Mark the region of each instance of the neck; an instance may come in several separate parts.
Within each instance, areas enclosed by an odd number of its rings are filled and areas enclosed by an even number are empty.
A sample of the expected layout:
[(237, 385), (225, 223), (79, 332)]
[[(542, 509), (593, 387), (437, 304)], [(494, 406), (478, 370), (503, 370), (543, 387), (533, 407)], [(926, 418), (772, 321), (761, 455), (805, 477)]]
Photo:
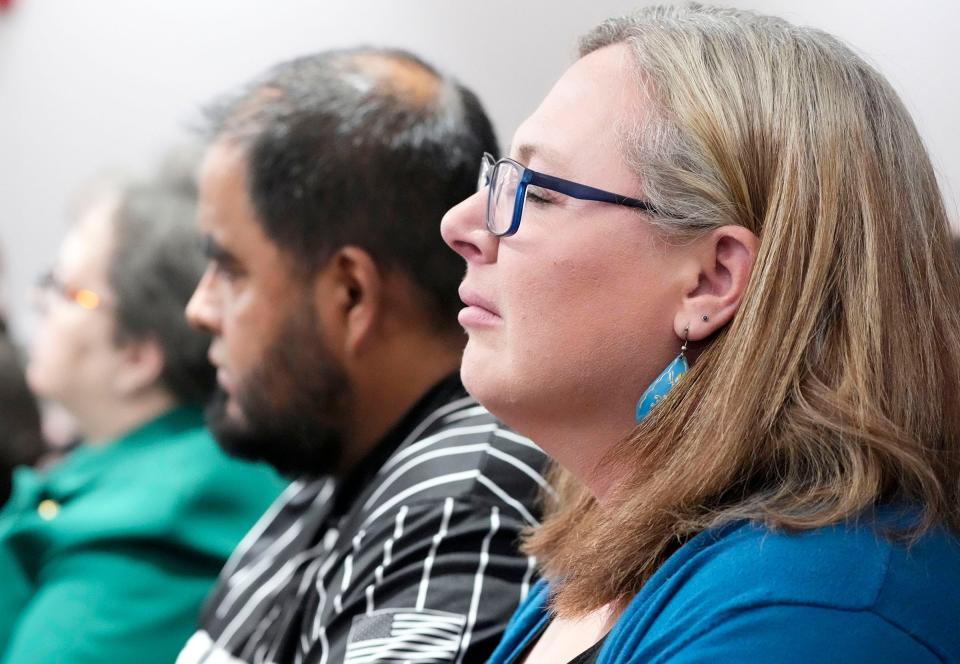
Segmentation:
[(579, 409), (565, 411), (560, 418), (554, 404), (548, 404), (543, 413), (533, 418), (528, 410), (522, 419), (514, 424), (509, 412), (503, 413), (501, 418), (505, 423), (535, 442), (555, 461), (572, 474), (603, 504), (612, 490), (623, 479), (616, 464), (601, 463), (616, 445), (629, 436), (635, 426), (629, 402), (611, 409), (609, 402), (591, 404)]
[(462, 352), (462, 343), (459, 339), (454, 342), (405, 338), (396, 340), (354, 369), (352, 383), (354, 397), (353, 418), (339, 473), (344, 474), (363, 459), (416, 402), (435, 384), (458, 369)]
[(176, 400), (166, 391), (156, 390), (138, 395), (134, 398), (123, 399), (113, 404), (98, 404), (88, 413), (75, 415), (80, 433), (88, 444), (97, 445), (104, 445), (115, 441), (122, 436), (176, 407)]
[(586, 486), (601, 504), (605, 503), (611, 492), (621, 479), (616, 464), (601, 464), (613, 447), (629, 434), (630, 429), (621, 427), (583, 426), (575, 426), (562, 431), (544, 432), (538, 437), (531, 438), (543, 447), (555, 461), (572, 473), (582, 484)]

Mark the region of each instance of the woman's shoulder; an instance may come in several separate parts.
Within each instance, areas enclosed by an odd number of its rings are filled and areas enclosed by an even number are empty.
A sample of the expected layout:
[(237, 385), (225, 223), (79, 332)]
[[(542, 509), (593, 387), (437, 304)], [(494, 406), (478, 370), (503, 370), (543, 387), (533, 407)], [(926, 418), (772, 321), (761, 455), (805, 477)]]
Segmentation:
[[(212, 533), (224, 532), (223, 539), (235, 543), (279, 494), (286, 482), (268, 467), (227, 457), (203, 426), (201, 417), (181, 419), (176, 426), (148, 431), (149, 436), (121, 442), (111, 449), (80, 450), (48, 473), (21, 473), (11, 502), (0, 521), (0, 531), (15, 533), (27, 543), (41, 538), (51, 551), (79, 546), (90, 547), (97, 541), (112, 547), (125, 540), (207, 541)], [(200, 531), (209, 534), (199, 538)]]
[(686, 592), (703, 593), (721, 592), (729, 597), (732, 591), (753, 601), (811, 603), (853, 610), (870, 608), (882, 604), (885, 592), (891, 585), (909, 583), (918, 591), (924, 589), (937, 594), (945, 587), (956, 587), (958, 592), (953, 599), (960, 603), (960, 537), (942, 527), (936, 526), (911, 542), (900, 536), (917, 515), (885, 509), (850, 523), (838, 524), (806, 531), (789, 532), (751, 523), (738, 523), (703, 533), (680, 549), (664, 568), (683, 568)]
[(205, 427), (198, 423), (172, 433), (160, 444), (146, 446), (110, 470), (99, 490), (91, 492), (90, 501), (107, 502), (111, 505), (105, 509), (116, 510), (113, 520), (99, 519), (101, 523), (112, 521), (118, 528), (129, 527), (134, 531), (152, 531), (161, 536), (184, 532), (200, 525), (205, 529), (227, 528), (242, 534), (269, 506), (288, 483), (265, 464), (248, 462), (231, 457), (222, 450)]
[[(623, 631), (666, 650), (721, 634), (727, 647), (738, 647), (736, 632), (749, 633), (748, 646), (767, 648), (787, 644), (793, 638), (800, 653), (802, 643), (793, 636), (828, 629), (832, 635), (829, 645), (811, 635), (810, 648), (848, 646), (861, 654), (902, 641), (904, 646), (957, 658), (956, 616), (960, 614), (960, 539), (944, 528), (933, 528), (910, 544), (890, 536), (891, 527), (903, 526), (904, 514), (882, 511), (855, 522), (790, 534), (751, 523), (732, 524), (700, 534), (681, 548), (642, 589), (625, 614)], [(790, 625), (791, 638), (781, 633), (783, 625)], [(764, 625), (781, 627), (764, 631)]]
[[(87, 492), (89, 499), (109, 501), (116, 510), (136, 511), (142, 516), (184, 509), (205, 496), (223, 494), (237, 496), (241, 487), (248, 493), (259, 494), (270, 493), (273, 498), (285, 484), (273, 471), (262, 464), (243, 461), (228, 456), (218, 445), (200, 419), (185, 418), (175, 427), (155, 429), (141, 439), (117, 442), (110, 459), (104, 459), (94, 473)], [(119, 495), (125, 495), (129, 501), (117, 501)]]

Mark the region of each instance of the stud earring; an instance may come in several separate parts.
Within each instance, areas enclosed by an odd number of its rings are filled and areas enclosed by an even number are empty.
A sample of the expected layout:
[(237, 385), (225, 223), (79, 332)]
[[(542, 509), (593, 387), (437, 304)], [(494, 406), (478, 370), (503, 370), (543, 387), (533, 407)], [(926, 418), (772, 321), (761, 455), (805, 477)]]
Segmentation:
[(684, 329), (684, 340), (679, 354), (661, 373), (644, 392), (637, 403), (635, 414), (635, 421), (639, 422), (647, 416), (654, 406), (664, 399), (670, 390), (690, 368), (685, 355), (688, 346), (689, 326)]

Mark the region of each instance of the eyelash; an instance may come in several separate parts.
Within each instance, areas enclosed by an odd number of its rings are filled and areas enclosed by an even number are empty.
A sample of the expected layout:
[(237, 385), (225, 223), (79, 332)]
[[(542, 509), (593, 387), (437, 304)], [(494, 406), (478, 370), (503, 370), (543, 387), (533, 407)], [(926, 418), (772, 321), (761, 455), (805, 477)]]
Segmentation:
[(540, 188), (528, 187), (526, 195), (527, 199), (527, 202), (537, 205), (548, 205), (556, 202), (547, 191)]
[(224, 277), (227, 281), (231, 281), (240, 276), (239, 270), (232, 264), (213, 258), (211, 262), (214, 272)]

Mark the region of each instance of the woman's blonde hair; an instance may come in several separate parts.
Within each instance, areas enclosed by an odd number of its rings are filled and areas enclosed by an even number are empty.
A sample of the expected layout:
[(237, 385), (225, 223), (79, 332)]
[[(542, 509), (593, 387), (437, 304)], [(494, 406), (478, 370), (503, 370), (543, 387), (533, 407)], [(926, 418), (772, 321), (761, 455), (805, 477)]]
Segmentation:
[(749, 12), (693, 6), (655, 7), (601, 24), (581, 41), (581, 56), (613, 44), (626, 44), (637, 61), (635, 85), (648, 93), (651, 120), (623, 129), (624, 151), (660, 214), (651, 219), (665, 235), (688, 238), (727, 224), (744, 225), (761, 239), (747, 291), (734, 321), (710, 341), (686, 377), (637, 429), (608, 456), (633, 472), (603, 507), (573, 478), (558, 470), (559, 501), (526, 543), (555, 585), (554, 607), (572, 615), (630, 599), (678, 546), (700, 531), (744, 518), (778, 529), (805, 530), (852, 520), (876, 504), (901, 503), (921, 510), (917, 523), (899, 535), (911, 539), (937, 524), (960, 530), (960, 410), (957, 399), (960, 371), (960, 278), (952, 253), (947, 218), (932, 166), (912, 121), (890, 85), (857, 55), (831, 35)]

